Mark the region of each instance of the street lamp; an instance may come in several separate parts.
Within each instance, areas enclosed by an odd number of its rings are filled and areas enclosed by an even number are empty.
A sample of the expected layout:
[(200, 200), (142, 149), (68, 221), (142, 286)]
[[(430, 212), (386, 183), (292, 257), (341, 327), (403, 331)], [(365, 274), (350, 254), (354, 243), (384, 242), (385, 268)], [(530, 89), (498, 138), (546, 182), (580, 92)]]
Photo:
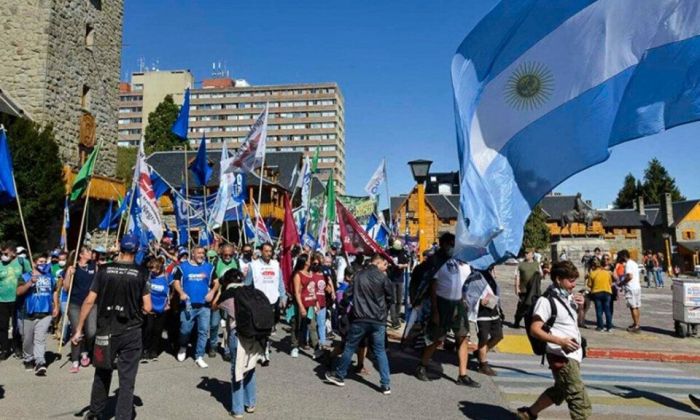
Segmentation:
[(417, 185), (418, 217), (418, 255), (422, 256), (423, 251), (427, 249), (427, 239), (425, 231), (426, 227), (425, 190), (425, 182), (428, 178), (429, 171), (432, 161), (420, 159), (408, 162)]

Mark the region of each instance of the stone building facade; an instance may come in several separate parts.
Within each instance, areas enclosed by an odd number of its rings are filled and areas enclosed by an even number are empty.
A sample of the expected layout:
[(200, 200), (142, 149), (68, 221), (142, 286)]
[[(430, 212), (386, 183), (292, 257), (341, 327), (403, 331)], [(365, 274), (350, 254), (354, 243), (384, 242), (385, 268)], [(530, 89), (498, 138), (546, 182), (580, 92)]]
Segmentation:
[(118, 100), (122, 36), (123, 0), (0, 0), (0, 16), (4, 17), (0, 29), (0, 89), (23, 109), (28, 117), (41, 124), (53, 124), (61, 161), (75, 170), (82, 164), (81, 160), (101, 138), (102, 147), (96, 170), (99, 175), (114, 176), (116, 167)]

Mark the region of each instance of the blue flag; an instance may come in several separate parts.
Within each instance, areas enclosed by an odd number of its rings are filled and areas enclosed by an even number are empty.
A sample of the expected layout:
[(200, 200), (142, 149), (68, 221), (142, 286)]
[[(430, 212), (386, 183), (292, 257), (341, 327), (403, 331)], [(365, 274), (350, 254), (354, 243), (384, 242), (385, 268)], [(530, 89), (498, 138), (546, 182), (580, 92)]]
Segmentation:
[(460, 216), (458, 220), (455, 256), (480, 270), (518, 253), (523, 239), (523, 227), (532, 208), (549, 192), (569, 177), (609, 158), (612, 146), (700, 119), (700, 11), (696, 1), (574, 0), (551, 2), (536, 0), (503, 0), (479, 22), (459, 47), (452, 61), (452, 76), (461, 185)]
[(158, 199), (170, 190), (169, 186), (163, 179), (155, 170), (151, 170), (150, 173), (152, 188), (154, 192), (156, 200)]
[(16, 200), (16, 191), (14, 183), (12, 159), (6, 135), (4, 128), (0, 127), (0, 205), (6, 205)]
[(375, 214), (371, 214), (366, 227), (366, 231), (375, 242), (377, 242), (383, 249), (387, 246), (390, 233), (383, 223), (380, 222)]
[(174, 134), (184, 141), (187, 141), (187, 137), (189, 126), (189, 112), (190, 108), (189, 104), (190, 100), (190, 89), (188, 88), (185, 90), (183, 103), (180, 109), (177, 119), (173, 125), (171, 130), (173, 134)]
[(206, 142), (205, 135), (203, 135), (197, 153), (196, 157), (190, 167), (191, 171), (195, 174), (195, 178), (199, 186), (205, 186), (208, 182), (211, 176), (213, 171), (211, 167), (207, 158), (206, 147)]
[(110, 200), (107, 210), (100, 223), (98, 228), (102, 230), (114, 229), (118, 227), (118, 218), (113, 216), (113, 200)]

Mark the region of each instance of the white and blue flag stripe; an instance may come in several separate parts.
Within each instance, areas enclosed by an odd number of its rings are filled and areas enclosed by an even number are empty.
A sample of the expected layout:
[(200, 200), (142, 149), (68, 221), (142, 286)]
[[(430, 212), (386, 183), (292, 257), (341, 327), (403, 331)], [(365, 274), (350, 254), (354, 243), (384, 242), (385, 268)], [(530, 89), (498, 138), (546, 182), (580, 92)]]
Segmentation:
[(543, 196), (570, 176), (607, 159), (611, 146), (700, 119), (700, 0), (571, 0), (556, 2), (545, 0), (503, 0), (480, 22), (461, 44), (453, 60), (452, 70), (461, 179), (461, 202), (457, 233), (457, 255), (480, 269), (518, 252), (522, 242), (524, 224), (531, 210)]

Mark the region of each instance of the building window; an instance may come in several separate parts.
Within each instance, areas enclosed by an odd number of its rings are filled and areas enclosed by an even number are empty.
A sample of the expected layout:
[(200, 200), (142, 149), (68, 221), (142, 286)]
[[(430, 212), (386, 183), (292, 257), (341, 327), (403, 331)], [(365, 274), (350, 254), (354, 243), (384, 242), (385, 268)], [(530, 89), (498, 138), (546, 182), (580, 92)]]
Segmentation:
[(85, 35), (85, 45), (87, 49), (92, 50), (94, 45), (94, 31), (95, 33), (94, 27), (90, 24), (86, 24)]
[(694, 230), (686, 230), (682, 231), (682, 239), (685, 240), (695, 240), (696, 238), (696, 234)]
[(88, 111), (90, 110), (91, 98), (91, 90), (89, 86), (85, 85), (84, 84), (82, 88), (81, 103), (81, 108), (84, 110)]

